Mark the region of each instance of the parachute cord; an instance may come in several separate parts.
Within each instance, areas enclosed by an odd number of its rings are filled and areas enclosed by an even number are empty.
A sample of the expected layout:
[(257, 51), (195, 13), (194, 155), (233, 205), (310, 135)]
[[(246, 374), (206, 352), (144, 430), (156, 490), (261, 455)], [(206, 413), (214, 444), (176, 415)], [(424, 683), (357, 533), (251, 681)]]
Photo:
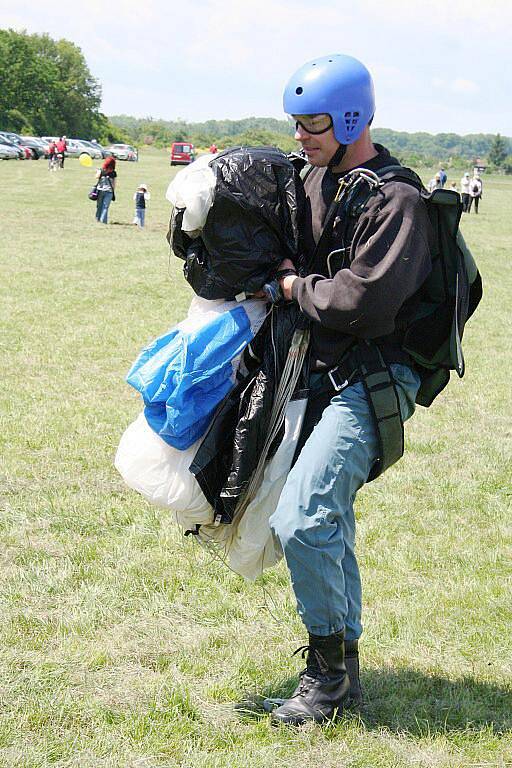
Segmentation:
[(287, 406), (295, 389), (300, 376), (309, 341), (309, 330), (305, 329), (295, 330), (270, 415), (267, 436), (257, 465), (243, 496), (238, 503), (233, 517), (233, 521), (244, 513), (250, 502), (254, 497), (261, 483), (269, 451), (284, 422)]

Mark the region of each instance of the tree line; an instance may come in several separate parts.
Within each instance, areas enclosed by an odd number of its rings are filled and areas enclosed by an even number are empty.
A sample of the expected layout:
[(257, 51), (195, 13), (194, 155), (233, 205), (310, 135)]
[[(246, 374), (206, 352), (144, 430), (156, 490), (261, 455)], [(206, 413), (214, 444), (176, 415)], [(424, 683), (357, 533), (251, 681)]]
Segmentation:
[(64, 135), (102, 141), (115, 141), (122, 133), (119, 129), (110, 124), (108, 118), (100, 112), (101, 94), (101, 84), (90, 73), (82, 51), (73, 43), (64, 39), (54, 40), (46, 34), (31, 34), (10, 30), (0, 30), (0, 129), (26, 134), (43, 135)]
[[(188, 140), (200, 147), (208, 147), (213, 141), (220, 148), (241, 144), (270, 144), (278, 146), (285, 151), (290, 151), (298, 147), (293, 138), (293, 125), (287, 120), (254, 117), (238, 120), (211, 120), (200, 123), (190, 123), (184, 120), (168, 121), (148, 117), (141, 119), (126, 115), (110, 116), (111, 122), (126, 133), (134, 143), (167, 146), (173, 141)], [(463, 136), (453, 133), (430, 134), (425, 132), (408, 133), (375, 127), (372, 131), (373, 140), (384, 145), (402, 160), (414, 165), (430, 165), (441, 161), (464, 165), (472, 162), (478, 158), (497, 166), (505, 165), (508, 156), (512, 156), (512, 139), (491, 134), (472, 134)]]

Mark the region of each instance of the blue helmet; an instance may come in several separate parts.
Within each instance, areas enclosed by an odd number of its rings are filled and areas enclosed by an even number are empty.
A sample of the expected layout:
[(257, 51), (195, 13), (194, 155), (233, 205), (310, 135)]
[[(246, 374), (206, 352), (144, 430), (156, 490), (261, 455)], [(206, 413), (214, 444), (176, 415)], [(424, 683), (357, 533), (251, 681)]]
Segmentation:
[(346, 55), (334, 54), (313, 60), (305, 64), (294, 73), (286, 85), (283, 98), (284, 111), (290, 115), (330, 114), (333, 122), (334, 134), (339, 143), (346, 145), (351, 144), (357, 140), (374, 115), (375, 105), (373, 82), (369, 71), (359, 60)]

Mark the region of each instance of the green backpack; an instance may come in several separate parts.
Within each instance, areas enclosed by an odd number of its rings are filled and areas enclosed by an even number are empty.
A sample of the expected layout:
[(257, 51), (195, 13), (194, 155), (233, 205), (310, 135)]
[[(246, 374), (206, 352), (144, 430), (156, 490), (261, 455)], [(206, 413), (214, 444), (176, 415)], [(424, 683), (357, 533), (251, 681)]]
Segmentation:
[(425, 202), (434, 234), (434, 249), (432, 253), (432, 271), (420, 289), (416, 311), (405, 329), (403, 347), (413, 358), (421, 378), (421, 384), (416, 400), (418, 404), (428, 407), (447, 384), (453, 369), (461, 378), (466, 370), (462, 348), (462, 339), (466, 321), (474, 312), (482, 297), (482, 281), (474, 259), (459, 229), (462, 207), (459, 194), (453, 190), (437, 189), (430, 193), (426, 192), (420, 179), (413, 170), (399, 166), (389, 166), (376, 171), (383, 184), (392, 180), (406, 182), (418, 189)]
[[(336, 215), (345, 219), (345, 235), (357, 221), (370, 197), (384, 184), (391, 181), (404, 182), (416, 187), (425, 202), (434, 234), (431, 273), (416, 294), (415, 309), (403, 329), (403, 347), (413, 359), (421, 382), (416, 398), (418, 404), (428, 407), (447, 384), (453, 369), (461, 378), (464, 374), (465, 366), (461, 343), (466, 321), (474, 312), (482, 297), (482, 281), (474, 260), (459, 230), (462, 206), (459, 194), (453, 190), (437, 189), (428, 194), (417, 174), (409, 168), (394, 165), (381, 168), (374, 172), (363, 168), (354, 170), (341, 180), (339, 190), (324, 220), (325, 241)], [(359, 342), (355, 347), (355, 358), (372, 410), (380, 446), (380, 456), (370, 475), (369, 480), (376, 478), (403, 455), (404, 445), (403, 426), (396, 387), (389, 366), (385, 363), (377, 344), (370, 342)], [(324, 234), (317, 247), (317, 258), (325, 253)], [(304, 181), (312, 167), (306, 166), (301, 175)]]

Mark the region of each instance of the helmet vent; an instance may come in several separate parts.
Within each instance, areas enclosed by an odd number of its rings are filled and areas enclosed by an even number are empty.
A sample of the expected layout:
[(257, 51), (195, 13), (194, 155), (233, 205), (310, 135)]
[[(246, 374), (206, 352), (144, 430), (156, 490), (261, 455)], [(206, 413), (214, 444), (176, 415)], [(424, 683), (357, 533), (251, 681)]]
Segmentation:
[(360, 113), (357, 111), (352, 112), (348, 111), (344, 113), (344, 118), (346, 129), (348, 135), (352, 134), (356, 129), (359, 122)]
[(297, 87), (295, 92), (296, 92), (297, 95), (301, 95), (303, 92), (303, 88), (301, 87)]

